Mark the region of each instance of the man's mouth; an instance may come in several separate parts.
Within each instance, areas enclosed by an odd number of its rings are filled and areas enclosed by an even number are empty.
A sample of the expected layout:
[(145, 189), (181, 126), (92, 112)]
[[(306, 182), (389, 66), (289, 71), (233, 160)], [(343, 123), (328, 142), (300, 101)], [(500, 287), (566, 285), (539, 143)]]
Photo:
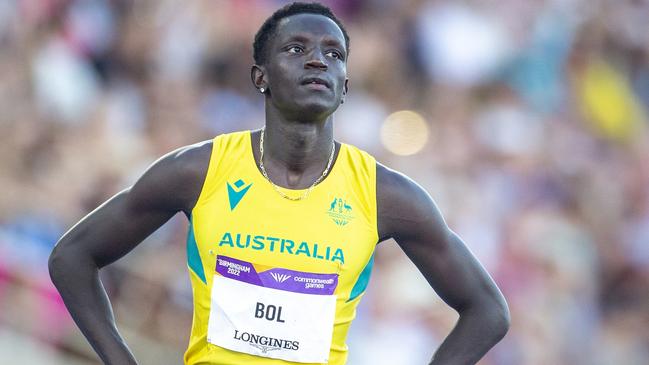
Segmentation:
[(302, 80), (301, 84), (307, 86), (312, 89), (322, 90), (329, 89), (330, 87), (330, 83), (326, 80), (322, 78), (316, 77), (309, 77)]

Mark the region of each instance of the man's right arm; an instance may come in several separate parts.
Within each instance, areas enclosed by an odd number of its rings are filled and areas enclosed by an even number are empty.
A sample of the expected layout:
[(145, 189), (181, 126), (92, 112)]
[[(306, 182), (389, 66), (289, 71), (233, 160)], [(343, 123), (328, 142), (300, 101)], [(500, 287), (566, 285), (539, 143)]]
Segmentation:
[(199, 196), (209, 163), (212, 147), (211, 140), (200, 144), (189, 146), (170, 153), (154, 163), (138, 180), (134, 185), (115, 195), (80, 221), (61, 238), (51, 254), (49, 261), (50, 275), (74, 320), (103, 362), (107, 364), (137, 364), (135, 359), (117, 329), (108, 297), (99, 278), (99, 269), (121, 258), (179, 211), (183, 211), (189, 215)]

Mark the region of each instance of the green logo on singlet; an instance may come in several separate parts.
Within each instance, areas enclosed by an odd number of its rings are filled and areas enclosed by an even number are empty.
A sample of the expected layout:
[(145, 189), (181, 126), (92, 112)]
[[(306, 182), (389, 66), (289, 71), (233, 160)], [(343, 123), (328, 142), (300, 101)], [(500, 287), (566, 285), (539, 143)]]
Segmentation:
[(340, 226), (344, 226), (348, 224), (353, 218), (353, 209), (351, 205), (346, 202), (348, 201), (340, 197), (335, 197), (331, 203), (327, 212), (329, 216), (336, 224)]

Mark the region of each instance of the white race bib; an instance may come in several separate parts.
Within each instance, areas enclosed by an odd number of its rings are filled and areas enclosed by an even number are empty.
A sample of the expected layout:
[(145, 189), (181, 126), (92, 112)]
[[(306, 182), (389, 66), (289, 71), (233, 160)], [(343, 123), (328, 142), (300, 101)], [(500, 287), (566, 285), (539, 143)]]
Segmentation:
[(208, 325), (207, 339), (209, 343), (235, 351), (258, 356), (305, 363), (324, 363), (328, 362), (332, 337), (336, 304), (335, 289), (338, 283), (338, 274), (307, 273), (280, 268), (272, 268), (258, 273), (252, 263), (220, 255), (217, 257), (216, 272), (212, 286), (210, 315)]

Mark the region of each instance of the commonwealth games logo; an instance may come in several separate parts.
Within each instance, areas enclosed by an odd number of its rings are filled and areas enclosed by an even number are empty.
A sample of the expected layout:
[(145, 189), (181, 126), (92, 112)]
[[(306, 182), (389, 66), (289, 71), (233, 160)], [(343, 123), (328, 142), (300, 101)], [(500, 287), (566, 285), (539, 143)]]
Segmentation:
[(270, 274), (273, 278), (273, 279), (279, 283), (282, 283), (291, 277), (291, 275), (281, 274), (273, 272), (270, 273)]
[(351, 205), (347, 203), (345, 199), (339, 197), (335, 197), (331, 203), (327, 213), (334, 222), (339, 226), (343, 226), (349, 223), (353, 218), (353, 209)]

